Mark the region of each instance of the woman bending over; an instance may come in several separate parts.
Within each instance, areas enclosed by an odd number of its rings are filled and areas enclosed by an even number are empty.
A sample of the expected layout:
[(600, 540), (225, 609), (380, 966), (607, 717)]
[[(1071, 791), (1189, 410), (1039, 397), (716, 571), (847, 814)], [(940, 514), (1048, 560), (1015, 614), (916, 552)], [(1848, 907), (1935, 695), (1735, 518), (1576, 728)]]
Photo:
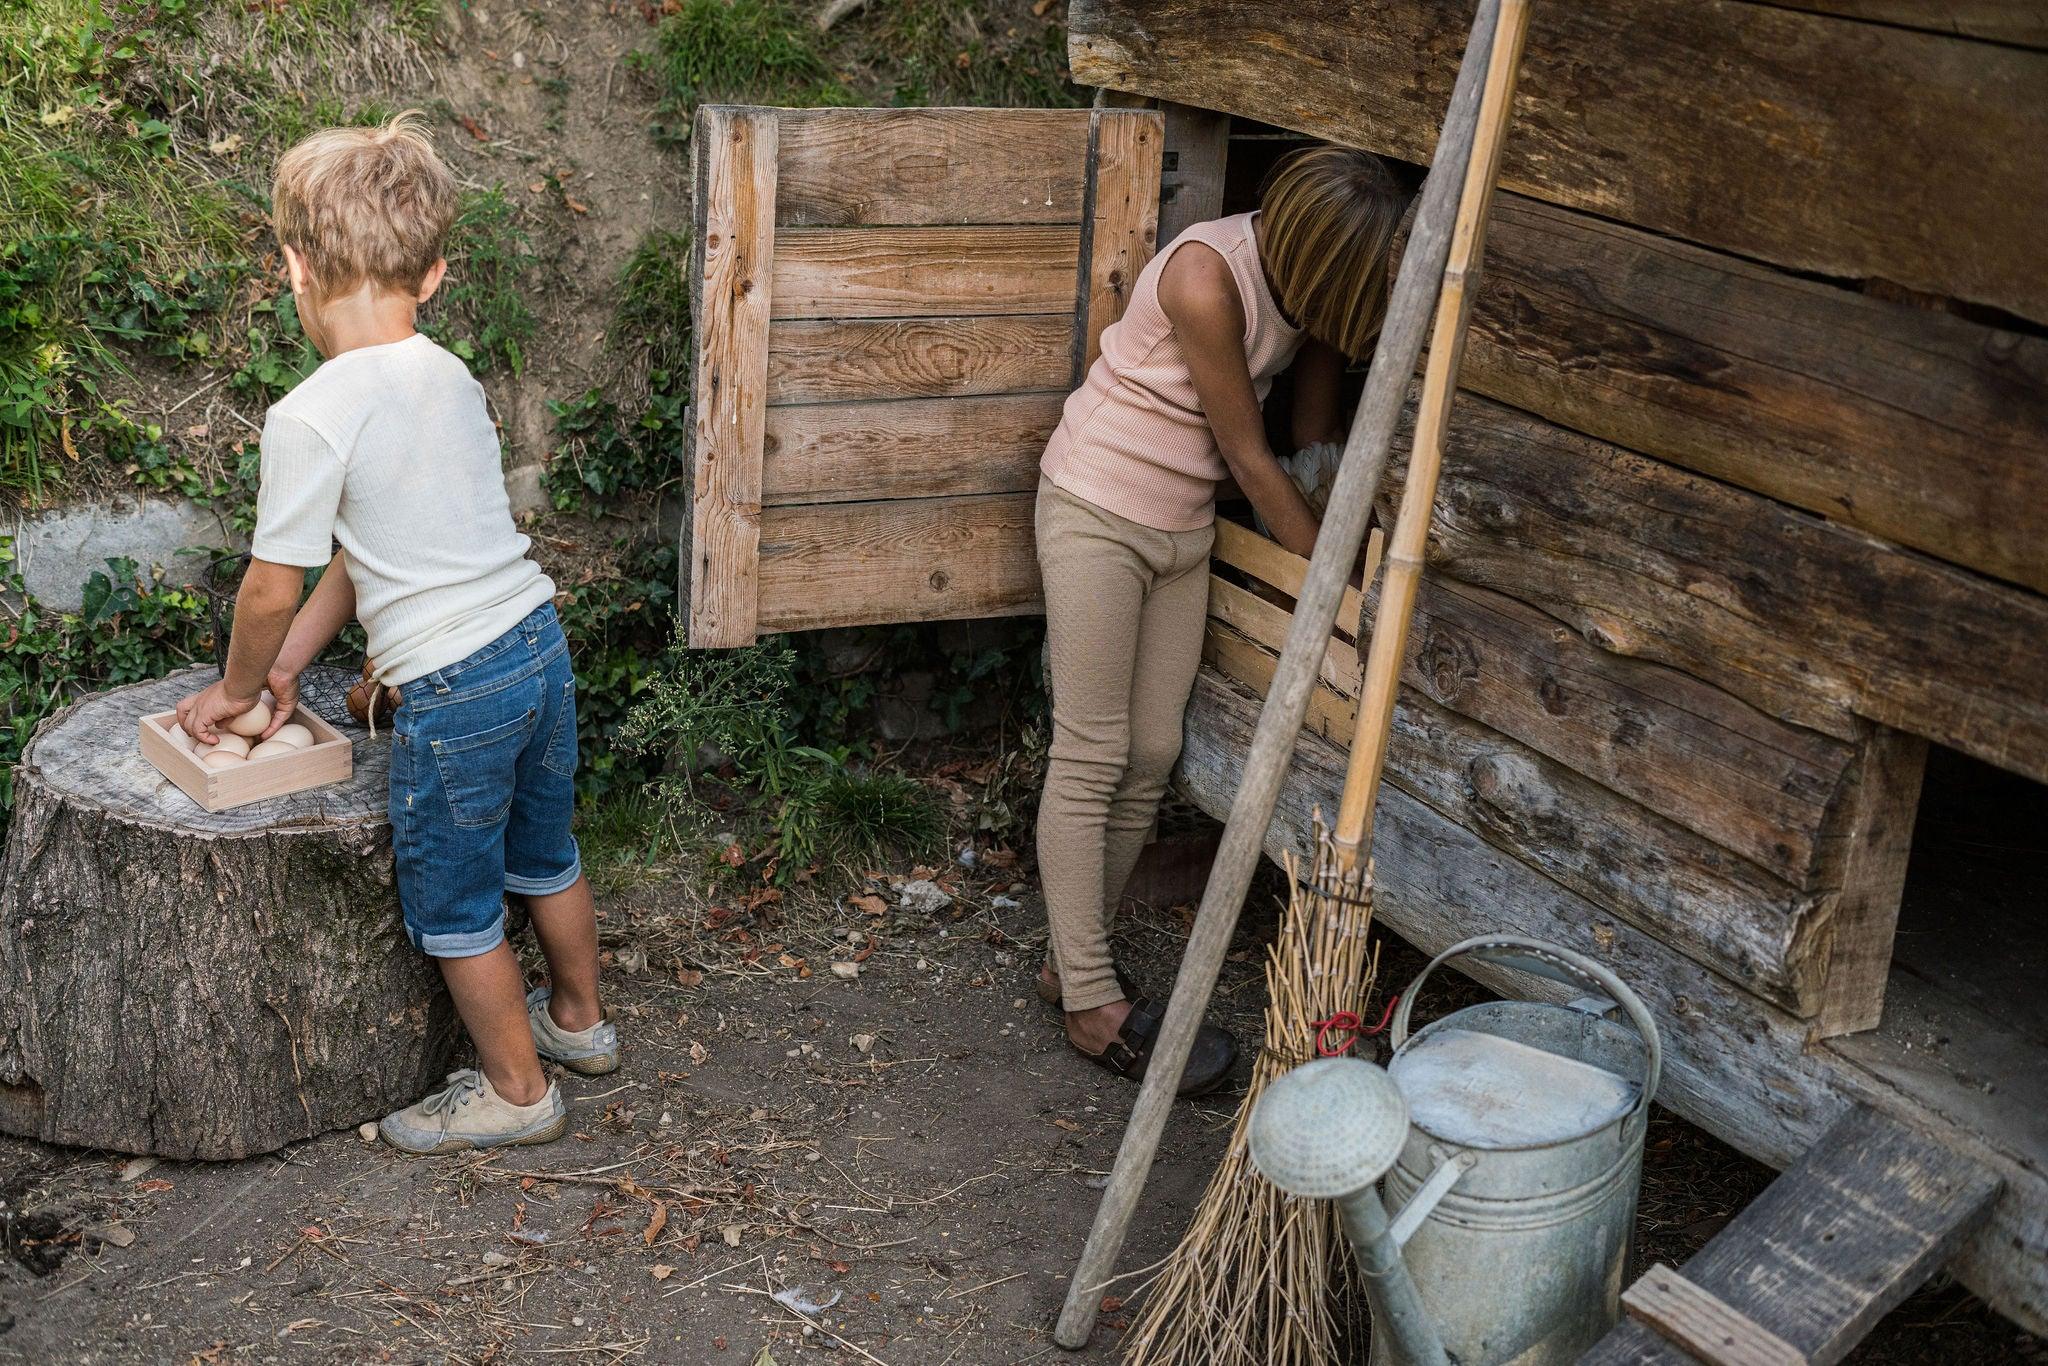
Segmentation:
[[(1388, 250), (1406, 200), (1386, 166), (1373, 156), (1330, 146), (1298, 151), (1277, 165), (1262, 189), (1260, 210), (1191, 225), (1140, 273), (1125, 315), (1103, 333), (1101, 355), (1071, 398), (1043, 456), (1036, 508), (1036, 535), (1048, 617), (1053, 737), (1038, 826), (1038, 855), (1052, 948), (1039, 982), (1041, 995), (1063, 1007), (1068, 1041), (1091, 1060), (1125, 1077), (1143, 1077), (1164, 1005), (1134, 994), (1112, 960), (1107, 930), (1146, 838), (1182, 742), (1183, 715), (1202, 654), (1216, 487), (1231, 477), (1280, 543), (1303, 557), (1313, 549), (1319, 519), (1268, 445), (1261, 407), (1275, 374), (1294, 365), (1292, 439), (1297, 446), (1340, 439), (1339, 386), (1346, 359), (1368, 356), (1385, 312)], [(1218, 1026), (1202, 1026), (1180, 1088), (1192, 1095), (1219, 1085), (1235, 1062), (1236, 1043)]]

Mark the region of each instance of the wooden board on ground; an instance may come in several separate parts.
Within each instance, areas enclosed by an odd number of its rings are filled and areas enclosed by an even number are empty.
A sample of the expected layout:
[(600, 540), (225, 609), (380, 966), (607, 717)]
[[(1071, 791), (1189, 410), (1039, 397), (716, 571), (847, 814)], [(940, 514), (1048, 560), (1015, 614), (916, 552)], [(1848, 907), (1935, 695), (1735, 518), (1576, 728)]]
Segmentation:
[[(1879, 1318), (1927, 1279), (1982, 1218), (2000, 1185), (1996, 1176), (1948, 1145), (1859, 1105), (1831, 1126), (1809, 1151), (1677, 1271), (1658, 1267), (1623, 1296), (1628, 1320), (1583, 1360), (1596, 1366), (1658, 1360), (1680, 1363), (1692, 1356), (1732, 1366), (1769, 1359), (1724, 1345), (1731, 1335), (1738, 1347), (1771, 1343), (1791, 1353), (1777, 1358), (1793, 1366), (1827, 1366), (1842, 1359)], [(1674, 1353), (1644, 1353), (1665, 1343), (1684, 1350)]]
[(237, 1159), (373, 1118), (414, 1100), (443, 1076), (455, 1042), (455, 1018), (436, 969), (406, 938), (391, 869), (388, 738), (373, 740), (348, 718), (341, 700), (354, 675), (320, 667), (304, 676), (304, 703), (355, 745), (350, 779), (213, 813), (204, 812), (137, 752), (137, 725), (217, 678), (207, 666), (88, 697), (44, 721), (22, 753), (0, 882), (0, 1129), (54, 1143), (207, 1160)]
[[(1886, 279), (2048, 321), (2048, 273), (2040, 270), (2037, 226), (2048, 211), (2048, 54), (1736, 0), (1582, 0), (1535, 9), (1501, 176), (1504, 187), (1655, 231), (1826, 276)], [(1070, 10), (1070, 61), (1077, 81), (1235, 113), (1416, 162), (1429, 162), (1456, 68), (1467, 5), (1454, 0), (1309, 0), (1281, 5), (1235, 0), (1076, 0)]]

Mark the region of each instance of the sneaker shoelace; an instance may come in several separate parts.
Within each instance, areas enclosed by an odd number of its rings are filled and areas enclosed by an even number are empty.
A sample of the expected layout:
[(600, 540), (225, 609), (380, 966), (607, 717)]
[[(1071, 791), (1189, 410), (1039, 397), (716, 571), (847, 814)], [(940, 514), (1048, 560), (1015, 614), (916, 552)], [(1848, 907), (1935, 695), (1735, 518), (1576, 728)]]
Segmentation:
[(456, 1111), (484, 1094), (483, 1079), (476, 1069), (463, 1069), (448, 1075), (446, 1079), (450, 1084), (442, 1091), (431, 1095), (422, 1102), (422, 1114), (441, 1118), (444, 1130)]

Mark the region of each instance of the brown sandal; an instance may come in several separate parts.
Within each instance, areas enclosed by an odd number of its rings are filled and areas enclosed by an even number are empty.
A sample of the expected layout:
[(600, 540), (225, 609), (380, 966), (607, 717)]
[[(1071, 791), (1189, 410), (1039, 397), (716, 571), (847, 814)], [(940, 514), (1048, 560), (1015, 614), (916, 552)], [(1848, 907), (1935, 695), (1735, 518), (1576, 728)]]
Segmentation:
[[(1134, 999), (1131, 1009), (1117, 1036), (1100, 1054), (1090, 1054), (1076, 1048), (1081, 1055), (1105, 1070), (1134, 1081), (1141, 1081), (1149, 1068), (1163, 1015), (1148, 996)], [(1188, 1056), (1176, 1094), (1185, 1097), (1203, 1095), (1217, 1088), (1227, 1079), (1238, 1057), (1238, 1048), (1233, 1036), (1218, 1026), (1206, 1023), (1199, 1027)]]

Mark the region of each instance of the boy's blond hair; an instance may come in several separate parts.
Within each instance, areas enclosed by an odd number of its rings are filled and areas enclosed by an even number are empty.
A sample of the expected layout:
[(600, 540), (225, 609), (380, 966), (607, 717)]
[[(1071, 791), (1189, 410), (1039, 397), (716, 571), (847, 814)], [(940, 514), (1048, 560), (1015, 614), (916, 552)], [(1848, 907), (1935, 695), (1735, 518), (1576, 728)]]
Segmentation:
[(331, 128), (312, 134), (291, 147), (278, 162), (272, 192), (273, 221), (278, 240), (301, 254), (317, 294), (324, 297), (351, 292), (364, 282), (415, 294), (443, 251), (443, 243), (456, 212), (456, 186), (451, 172), (436, 155), (421, 112), (407, 110), (378, 127)]
[(1389, 251), (1408, 199), (1383, 161), (1367, 153), (1326, 144), (1294, 152), (1275, 166), (1261, 189), (1262, 259), (1282, 310), (1297, 325), (1356, 361), (1368, 359), (1383, 321), (1387, 304)]

